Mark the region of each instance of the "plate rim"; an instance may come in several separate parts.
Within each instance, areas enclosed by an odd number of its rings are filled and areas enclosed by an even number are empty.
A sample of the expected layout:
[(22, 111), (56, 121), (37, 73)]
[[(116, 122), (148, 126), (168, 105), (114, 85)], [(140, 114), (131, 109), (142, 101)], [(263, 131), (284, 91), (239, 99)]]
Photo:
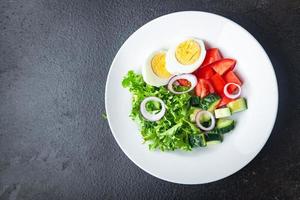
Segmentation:
[[(279, 96), (278, 83), (274, 67), (268, 55), (263, 47), (251, 33), (242, 26), (230, 19), (221, 15), (215, 13), (202, 11), (191, 10), (182, 11), (174, 12), (162, 15), (151, 20), (141, 26), (137, 29), (124, 41), (119, 49), (115, 55), (113, 60), (110, 66), (109, 71), (107, 75), (105, 90), (105, 109), (109, 126), (112, 134), (115, 140), (120, 148), (127, 157), (137, 166), (144, 171), (153, 176), (161, 180), (168, 181), (166, 182), (186, 185), (194, 185), (205, 184), (214, 182), (219, 181), (228, 177), (229, 177), (238, 172), (248, 165), (249, 163), (253, 161), (262, 150), (265, 146), (271, 135), (275, 125), (278, 116)], [(273, 101), (276, 106), (276, 110), (274, 113), (275, 117), (274, 117), (272, 122), (273, 126), (270, 128), (269, 133), (266, 139), (257, 152), (255, 152), (253, 157), (239, 168), (239, 169), (221, 178), (201, 183), (189, 183), (177, 182), (170, 180), (166, 178), (160, 177), (158, 175), (154, 174), (137, 163), (120, 144), (120, 141), (116, 137), (116, 135), (110, 121), (110, 114), (107, 112), (108, 108), (107, 102), (108, 84), (111, 75), (112, 67), (116, 61), (116, 59), (121, 51), (125, 45), (138, 31), (154, 21), (158, 20), (161, 18), (167, 17), (173, 15), (179, 15), (184, 13), (188, 13), (186, 14), (192, 13), (196, 14), (197, 13), (215, 16), (221, 18), (225, 21), (238, 27), (244, 32), (260, 47), (262, 51), (265, 55), (268, 63), (272, 66), (271, 68), (275, 79), (275, 83), (276, 99)]]

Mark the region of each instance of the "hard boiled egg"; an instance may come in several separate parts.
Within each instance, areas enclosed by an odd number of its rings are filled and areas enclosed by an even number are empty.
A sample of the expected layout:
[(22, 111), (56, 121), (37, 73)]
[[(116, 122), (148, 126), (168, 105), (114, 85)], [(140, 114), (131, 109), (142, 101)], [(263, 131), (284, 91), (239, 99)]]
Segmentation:
[(145, 82), (150, 85), (155, 86), (157, 87), (162, 86), (167, 84), (171, 75), (167, 70), (166, 67), (166, 53), (168, 53), (164, 50), (160, 50), (153, 53), (149, 56), (142, 68), (142, 75)]
[(196, 69), (200, 67), (200, 66), (204, 60), (206, 53), (206, 51), (204, 43), (202, 40), (194, 38), (186, 38), (188, 39), (182, 41), (170, 48), (168, 52), (167, 51), (166, 62), (166, 68), (169, 73), (174, 74), (191, 73), (195, 71)]

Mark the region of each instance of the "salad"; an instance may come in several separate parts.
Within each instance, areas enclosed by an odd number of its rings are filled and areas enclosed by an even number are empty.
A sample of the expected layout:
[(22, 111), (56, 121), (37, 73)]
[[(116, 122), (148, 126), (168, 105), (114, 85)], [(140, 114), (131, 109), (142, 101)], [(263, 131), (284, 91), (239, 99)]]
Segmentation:
[(130, 70), (122, 81), (122, 86), (128, 89), (132, 94), (132, 108), (130, 116), (140, 126), (140, 132), (144, 140), (149, 146), (150, 150), (158, 149), (165, 151), (179, 149), (189, 151), (196, 147), (204, 147), (214, 144), (218, 144), (222, 142), (225, 134), (233, 130), (237, 122), (229, 117), (235, 113), (247, 110), (247, 103), (245, 98), (241, 97), (242, 87), (242, 81), (234, 70), (236, 65), (236, 60), (231, 58), (223, 58), (218, 48), (206, 49), (204, 42), (196, 38), (187, 38), (184, 40), (180, 41), (167, 50), (159, 50), (152, 53), (148, 58), (142, 68), (142, 75)]

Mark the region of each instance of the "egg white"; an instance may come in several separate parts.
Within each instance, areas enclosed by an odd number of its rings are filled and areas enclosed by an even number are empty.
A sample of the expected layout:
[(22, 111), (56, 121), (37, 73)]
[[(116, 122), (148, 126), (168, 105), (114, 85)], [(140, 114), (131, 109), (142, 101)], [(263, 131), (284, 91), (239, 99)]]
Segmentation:
[[(166, 56), (166, 68), (168, 72), (175, 75), (185, 73), (191, 73), (198, 69), (203, 62), (205, 58), (206, 54), (206, 51), (204, 42), (202, 40), (195, 38), (186, 38), (170, 48), (167, 53)], [(196, 41), (199, 45), (200, 47), (200, 55), (196, 62), (192, 64), (188, 65), (184, 65), (179, 62), (178, 61), (175, 54), (177, 46), (182, 42), (186, 40), (192, 40)]]
[(142, 67), (142, 75), (145, 82), (150, 85), (158, 87), (166, 85), (171, 77), (169, 78), (162, 78), (158, 76), (154, 73), (152, 68), (151, 65), (151, 61), (154, 56), (155, 55), (160, 52), (168, 53), (167, 52), (166, 50), (159, 50), (161, 51), (156, 51), (151, 54), (147, 59), (145, 63)]

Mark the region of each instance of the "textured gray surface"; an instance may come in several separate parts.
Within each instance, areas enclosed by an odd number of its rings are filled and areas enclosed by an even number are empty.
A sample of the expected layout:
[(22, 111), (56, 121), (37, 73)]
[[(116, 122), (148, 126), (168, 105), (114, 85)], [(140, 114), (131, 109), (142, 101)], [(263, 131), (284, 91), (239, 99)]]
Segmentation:
[[(148, 1), (141, 4), (137, 1), (55, 0), (0, 0), (0, 199), (73, 199), (215, 199), (300, 199), (300, 80), (300, 43), (299, 39), (300, 25), (300, 0), (267, 0), (245, 1), (224, 0), (182, 1)], [(217, 13), (236, 21), (252, 33), (265, 48), (275, 67), (280, 90), (280, 102), (278, 118), (271, 137), (262, 151), (250, 164), (237, 173), (223, 180), (205, 185), (185, 186), (165, 182), (151, 176), (141, 170), (128, 159), (116, 144), (106, 121), (100, 117), (104, 111), (104, 87), (110, 64), (115, 54), (127, 37), (143, 24), (161, 15), (180, 10), (199, 10)]]

